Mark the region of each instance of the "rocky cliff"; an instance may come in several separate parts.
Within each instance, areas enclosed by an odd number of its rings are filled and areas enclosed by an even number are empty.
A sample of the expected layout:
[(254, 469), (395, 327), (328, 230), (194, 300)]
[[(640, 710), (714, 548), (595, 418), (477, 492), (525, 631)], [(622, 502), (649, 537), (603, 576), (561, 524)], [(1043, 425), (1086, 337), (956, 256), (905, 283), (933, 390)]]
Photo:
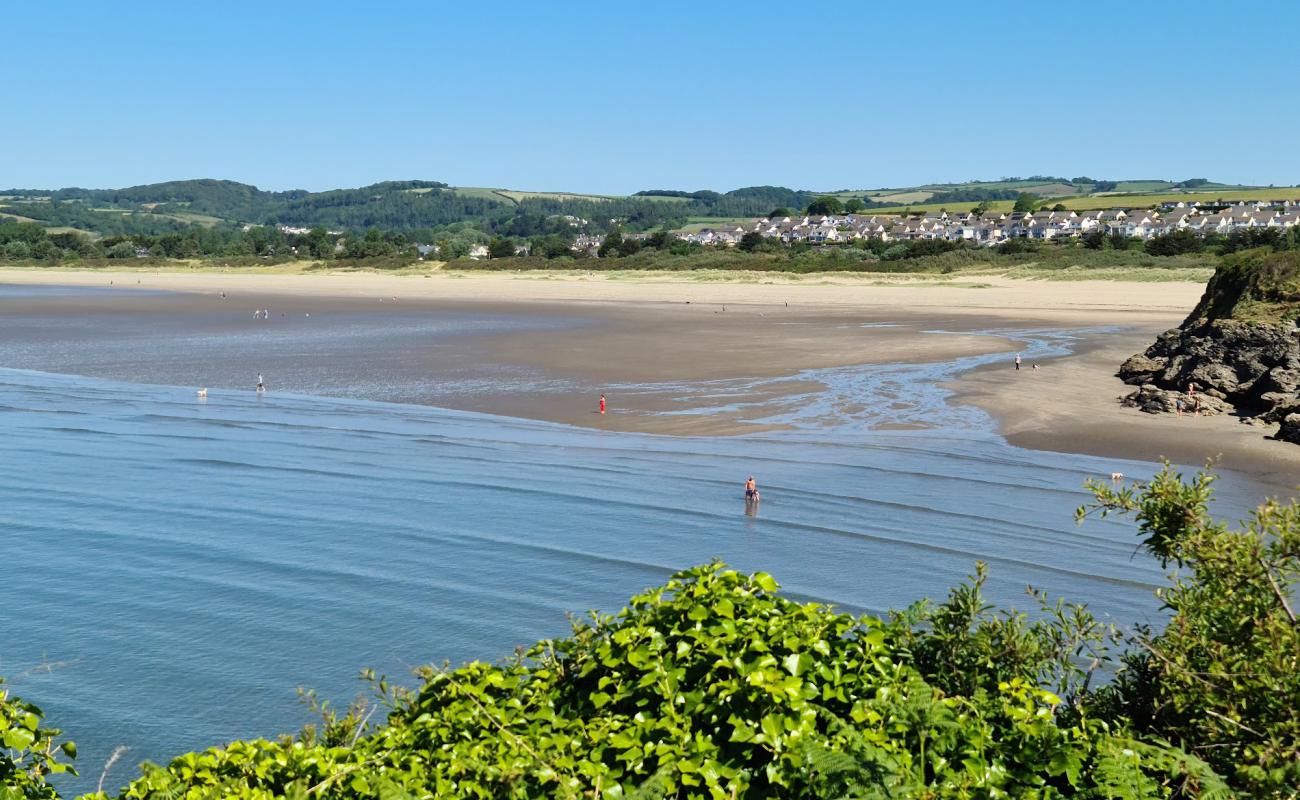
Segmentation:
[(1121, 401), (1152, 413), (1182, 409), (1204, 413), (1238, 413), (1245, 422), (1261, 425), (1280, 424), (1277, 438), (1300, 444), (1300, 329), (1296, 325), (1300, 312), (1300, 253), (1252, 251), (1230, 256), (1211, 279), (1199, 303), (1181, 326), (1161, 334), (1147, 351), (1129, 358), (1119, 369), (1121, 379), (1140, 387)]

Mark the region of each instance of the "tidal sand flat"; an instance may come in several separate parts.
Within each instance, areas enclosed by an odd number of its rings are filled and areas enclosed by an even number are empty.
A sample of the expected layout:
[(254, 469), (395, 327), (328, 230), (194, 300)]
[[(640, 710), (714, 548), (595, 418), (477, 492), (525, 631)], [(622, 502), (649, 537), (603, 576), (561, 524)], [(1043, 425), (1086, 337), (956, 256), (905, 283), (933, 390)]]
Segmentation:
[[(1143, 460), (1202, 464), (1210, 458), (1290, 491), (1300, 479), (1300, 453), (1226, 417), (1175, 422), (1116, 405), (1126, 388), (1113, 374), (1121, 361), (1185, 318), (1205, 288), (1193, 282), (1045, 281), (981, 276), (978, 284), (903, 277), (560, 273), (298, 274), (0, 269), (0, 340), (9, 366), (173, 385), (251, 388), (259, 372), (277, 389), (301, 393), (419, 403), (616, 430), (677, 434), (726, 435), (780, 427), (796, 416), (815, 423), (813, 408), (867, 427), (936, 425), (954, 408), (974, 405), (990, 413), (1001, 431), (1023, 446)], [(882, 383), (870, 393), (827, 405), (824, 378), (849, 386), (839, 376), (859, 365), (951, 364), (978, 356), (930, 374), (957, 394), (956, 402), (914, 414), (917, 399)], [(593, 414), (599, 393), (611, 394), (611, 414)], [(271, 318), (254, 325), (252, 310), (266, 308)], [(1025, 356), (1025, 371), (1010, 369), (1016, 352)], [(1040, 332), (1067, 338), (1049, 347)], [(80, 297), (68, 293), (77, 286), (96, 290)]]

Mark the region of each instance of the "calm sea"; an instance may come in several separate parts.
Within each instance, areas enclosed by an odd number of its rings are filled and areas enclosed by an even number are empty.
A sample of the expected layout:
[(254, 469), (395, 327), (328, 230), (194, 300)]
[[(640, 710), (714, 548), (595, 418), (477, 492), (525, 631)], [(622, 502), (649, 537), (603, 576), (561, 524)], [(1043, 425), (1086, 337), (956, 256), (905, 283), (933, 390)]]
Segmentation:
[[(1134, 477), (1151, 473), (1144, 464), (1016, 449), (979, 424), (956, 430), (854, 432), (851, 428), (717, 439), (627, 435), (394, 403), (215, 390), (203, 402), (189, 389), (0, 368), (0, 672), (81, 745), (82, 788), (92, 788), (107, 755), (118, 744), (131, 748), (108, 783), (127, 780), (135, 763), (247, 736), (273, 736), (309, 721), (294, 688), (305, 685), (343, 702), (364, 688), (355, 677), (364, 666), (401, 678), (417, 663), (503, 658), (517, 646), (567, 631), (566, 612), (619, 609), (627, 597), (685, 567), (720, 558), (743, 570), (770, 570), (793, 595), (875, 613), (943, 594), (981, 559), (990, 563), (992, 599), (1023, 605), (1026, 584), (1083, 602), (1116, 621), (1157, 620), (1158, 565), (1136, 552), (1132, 528), (1114, 521), (1072, 524), (1084, 480), (1120, 469)], [(1233, 517), (1264, 492), (1239, 475), (1222, 481), (1220, 511)], [(891, 375), (902, 396), (926, 395), (934, 374)], [(740, 484), (755, 474), (765, 497), (757, 515), (745, 514)], [(878, 372), (863, 372), (861, 387), (883, 380)], [(827, 380), (852, 382), (845, 370)]]

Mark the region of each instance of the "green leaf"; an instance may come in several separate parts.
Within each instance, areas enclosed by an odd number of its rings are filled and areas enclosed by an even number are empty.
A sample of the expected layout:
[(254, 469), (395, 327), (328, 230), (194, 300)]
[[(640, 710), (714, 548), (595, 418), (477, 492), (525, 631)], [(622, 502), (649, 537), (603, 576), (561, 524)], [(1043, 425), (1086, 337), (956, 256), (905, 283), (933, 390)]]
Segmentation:
[(12, 728), (4, 733), (4, 742), (6, 747), (17, 750), (25, 750), (31, 746), (35, 740), (35, 734), (25, 728)]
[(796, 677), (800, 676), (811, 667), (813, 660), (811, 656), (806, 653), (792, 653), (785, 658), (783, 662), (786, 670)]

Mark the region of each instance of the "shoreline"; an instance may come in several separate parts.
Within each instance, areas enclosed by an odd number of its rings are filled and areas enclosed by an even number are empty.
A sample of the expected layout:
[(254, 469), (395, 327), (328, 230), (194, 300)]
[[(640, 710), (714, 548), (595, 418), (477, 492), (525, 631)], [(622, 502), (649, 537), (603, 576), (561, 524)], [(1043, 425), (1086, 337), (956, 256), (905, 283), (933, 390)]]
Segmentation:
[[(809, 390), (794, 378), (807, 370), (900, 362), (922, 364), (1016, 349), (999, 331), (1112, 327), (1116, 332), (1086, 335), (1072, 344), (1072, 355), (1040, 360), (1041, 369), (1010, 370), (990, 365), (968, 370), (942, 385), (953, 392), (947, 402), (977, 406), (995, 419), (1001, 435), (1012, 445), (1033, 449), (1195, 465), (1220, 455), (1219, 466), (1267, 477), (1274, 484), (1292, 485), (1300, 471), (1300, 448), (1266, 439), (1264, 429), (1246, 426), (1229, 417), (1170, 420), (1121, 407), (1116, 400), (1129, 388), (1113, 375), (1120, 362), (1146, 347), (1157, 333), (1177, 325), (1200, 297), (1201, 284), (1018, 280), (992, 276), (977, 287), (939, 279), (827, 276), (705, 282), (675, 273), (631, 278), (601, 274), (433, 273), (432, 277), (372, 273), (306, 274), (111, 272), (0, 269), (0, 283), (108, 287), (180, 292), (193, 304), (211, 303), (211, 296), (224, 291), (234, 303), (272, 297), (291, 308), (368, 309), (367, 313), (447, 311), (523, 314), (567, 322), (565, 327), (537, 332), (499, 331), (460, 340), (479, 359), (519, 373), (550, 378), (558, 389), (477, 393), (406, 401), (603, 429), (682, 435), (724, 435), (770, 429), (711, 411), (706, 389), (780, 378), (790, 385), (728, 396), (729, 405), (760, 406)], [(158, 305), (157, 295), (125, 303), (96, 299), (87, 306), (144, 309)], [(605, 387), (617, 387), (609, 415), (592, 414), (594, 398)]]
[[(1038, 371), (1022, 369), (1018, 375), (1011, 367), (980, 367), (966, 373), (963, 378), (949, 384), (953, 402), (973, 404), (986, 410), (997, 420), (1000, 434), (1012, 445), (1028, 449), (1155, 462), (1166, 460), (1191, 467), (1212, 466), (1250, 474), (1276, 486), (1293, 490), (1300, 486), (1300, 447), (1269, 439), (1270, 428), (1247, 425), (1234, 415), (1206, 416), (1151, 414), (1119, 404), (1120, 398), (1136, 389), (1115, 376), (1120, 362), (1141, 351), (1163, 330), (1142, 327), (1087, 341), (1068, 356), (1045, 360)], [(1033, 381), (1032, 395), (1024, 392), (1024, 382)]]

